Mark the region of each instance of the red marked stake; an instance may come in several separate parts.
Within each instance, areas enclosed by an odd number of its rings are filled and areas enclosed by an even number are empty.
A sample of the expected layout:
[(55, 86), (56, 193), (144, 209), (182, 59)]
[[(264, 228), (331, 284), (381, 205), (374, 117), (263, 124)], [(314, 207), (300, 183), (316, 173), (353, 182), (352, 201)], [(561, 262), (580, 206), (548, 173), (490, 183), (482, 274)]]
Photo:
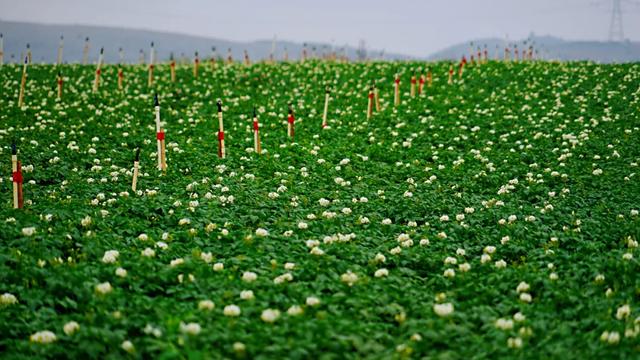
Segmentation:
[(466, 65), (467, 61), (465, 56), (463, 56), (461, 61), (459, 64), (459, 68), (458, 75), (459, 79), (462, 79), (463, 72), (464, 70), (464, 66)]
[(165, 144), (165, 132), (161, 126), (160, 113), (160, 108), (157, 94), (155, 94), (154, 99), (155, 116), (156, 126), (157, 150), (158, 170), (165, 172), (167, 167), (166, 165)]
[(117, 85), (118, 83), (118, 89), (122, 89), (123, 85), (123, 80), (124, 78), (122, 66), (121, 68), (119, 65), (118, 70), (118, 75), (117, 73), (118, 78), (117, 81), (118, 79)]
[(423, 91), (425, 81), (425, 77), (424, 74), (421, 74), (419, 80), (418, 91), (418, 95), (421, 95)]
[(104, 50), (105, 49), (101, 48), (98, 62), (97, 67), (95, 74), (94, 84), (93, 88), (93, 92), (97, 92), (99, 88), (100, 84), (101, 73), (101, 69), (104, 57)]
[(225, 139), (224, 135), (223, 116), (222, 105), (221, 100), (217, 100), (218, 118), (219, 122), (218, 141), (218, 156), (223, 159), (226, 158)]
[(148, 70), (148, 85), (150, 88), (153, 84), (154, 78), (153, 72), (154, 74), (155, 56), (155, 51), (154, 44), (155, 43), (151, 42), (150, 54), (150, 58)]
[(325, 94), (325, 100), (323, 113), (322, 124), (322, 128), (326, 127), (327, 126), (327, 122), (328, 108), (330, 97), (330, 91), (329, 87), (326, 87)]
[(193, 71), (194, 77), (195, 78), (197, 79), (198, 75), (198, 71), (200, 62), (198, 52), (196, 50), (195, 54), (194, 65)]
[(394, 82), (394, 105), (396, 106), (400, 105), (400, 91), (399, 93), (400, 80), (399, 76), (396, 74)]
[(368, 120), (371, 118), (373, 110), (374, 96), (374, 87), (375, 86), (371, 85), (369, 91), (368, 96), (367, 113), (366, 111), (367, 119)]
[(288, 124), (288, 135), (292, 140), (294, 137), (294, 127), (295, 119), (292, 107), (292, 104), (289, 104), (288, 107), (288, 120), (287, 118)]
[(170, 66), (171, 82), (175, 82), (176, 78), (176, 74), (175, 70), (176, 64), (173, 53), (171, 53), (170, 56)]
[(254, 141), (254, 150), (259, 156), (261, 153), (261, 145), (259, 133), (259, 124), (257, 115), (255, 107), (253, 109), (253, 121)]
[(0, 33), (0, 66), (2, 66), (4, 62), (4, 38), (2, 33)]
[(23, 200), (23, 192), (22, 188), (23, 184), (23, 179), (21, 167), (21, 163), (17, 157), (17, 148), (15, 144), (12, 144), (12, 171), (13, 193), (13, 207), (16, 209), (22, 209), (24, 201)]

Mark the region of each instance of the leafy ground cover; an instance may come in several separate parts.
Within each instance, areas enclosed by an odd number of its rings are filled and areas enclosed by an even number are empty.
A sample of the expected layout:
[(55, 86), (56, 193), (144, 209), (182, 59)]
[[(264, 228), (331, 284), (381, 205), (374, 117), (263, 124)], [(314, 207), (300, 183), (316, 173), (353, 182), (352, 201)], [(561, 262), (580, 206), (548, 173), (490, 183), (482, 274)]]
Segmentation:
[[(168, 64), (157, 65), (155, 83), (150, 89), (144, 66), (124, 66), (124, 89), (117, 89), (117, 66), (103, 67), (100, 91), (92, 92), (95, 67), (64, 65), (64, 99), (56, 100), (56, 66), (30, 66), (24, 108), (17, 108), (21, 66), (0, 67), (0, 181), (0, 342), (0, 353), (7, 357), (314, 358), (585, 358), (630, 358), (640, 356), (640, 284), (637, 242), (640, 235), (639, 136), (640, 64), (598, 65), (589, 63), (495, 62), (465, 67), (464, 78), (447, 85), (449, 63), (337, 63), (309, 61), (301, 63), (202, 66), (196, 80), (190, 67), (178, 66), (176, 84), (170, 81)], [(25, 210), (12, 210), (10, 144), (16, 141), (23, 166)], [(165, 175), (157, 170), (153, 94), (158, 92), (166, 135), (168, 168)], [(409, 97), (409, 78), (424, 72), (427, 65), (433, 73), (433, 85), (414, 98)], [(217, 98), (223, 102), (227, 159), (217, 158)], [(381, 110), (366, 121), (367, 93), (372, 80), (380, 88)], [(263, 154), (253, 153), (252, 107), (256, 107), (260, 122)], [(130, 189), (135, 148), (142, 148), (137, 193)], [(332, 88), (327, 128), (321, 128), (325, 86)], [(287, 103), (296, 111), (295, 139), (287, 138)], [(401, 74), (401, 105), (393, 107), (393, 82), (395, 73)]]

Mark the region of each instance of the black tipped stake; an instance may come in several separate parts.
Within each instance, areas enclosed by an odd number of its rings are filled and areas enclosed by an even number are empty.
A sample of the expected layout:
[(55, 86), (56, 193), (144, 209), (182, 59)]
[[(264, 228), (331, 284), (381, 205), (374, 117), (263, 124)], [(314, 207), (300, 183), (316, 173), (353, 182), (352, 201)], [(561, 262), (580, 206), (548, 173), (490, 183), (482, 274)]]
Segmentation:
[(255, 106), (253, 108), (253, 117), (256, 118), (257, 116), (257, 114)]
[(139, 146), (136, 151), (135, 160), (135, 162), (139, 162), (140, 150)]
[(158, 95), (159, 94), (155, 93), (154, 98), (154, 105), (155, 107), (159, 107), (159, 104)]
[(218, 113), (221, 113), (222, 111), (222, 105), (221, 100), (217, 100), (217, 105)]
[(11, 147), (12, 149), (12, 155), (17, 155), (17, 148), (15, 143), (12, 143)]

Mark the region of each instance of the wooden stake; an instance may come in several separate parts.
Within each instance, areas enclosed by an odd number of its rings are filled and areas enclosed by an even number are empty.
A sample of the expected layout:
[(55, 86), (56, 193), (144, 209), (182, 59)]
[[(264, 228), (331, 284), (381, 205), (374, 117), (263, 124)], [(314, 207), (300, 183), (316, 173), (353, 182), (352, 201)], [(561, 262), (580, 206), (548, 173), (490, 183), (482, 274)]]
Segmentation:
[(330, 90), (328, 86), (327, 85), (325, 92), (325, 99), (323, 115), (322, 126), (323, 128), (327, 126), (327, 120), (328, 108), (330, 97)]
[(30, 48), (30, 44), (28, 42), (26, 45), (27, 52), (26, 50), (28, 62), (30, 64), (32, 64), (32, 52)]
[(82, 64), (85, 65), (86, 65), (88, 60), (89, 46), (89, 37), (86, 37), (84, 46), (83, 51)]
[(153, 72), (154, 72), (155, 56), (154, 42), (151, 42), (150, 57), (148, 72), (148, 85), (150, 88), (153, 84), (154, 79)]
[(18, 106), (20, 109), (24, 104), (25, 90), (27, 75), (27, 73), (28, 57), (25, 57), (22, 74), (21, 81), (20, 89), (19, 93)]
[(64, 39), (65, 38), (61, 35), (58, 49), (57, 58), (57, 65), (62, 65), (63, 57)]
[(380, 112), (380, 104), (379, 91), (377, 87), (374, 82), (372, 85), (374, 94), (375, 105), (375, 109), (376, 113)]
[(212, 47), (211, 67), (211, 70), (214, 71), (215, 71), (217, 64), (217, 56), (216, 47)]
[(13, 207), (16, 209), (20, 208), (21, 210), (23, 207), (23, 201), (22, 186), (23, 180), (21, 167), (21, 163), (17, 157), (17, 148), (15, 144), (12, 144), (12, 171), (13, 193)]
[(244, 50), (244, 62), (245, 66), (249, 66), (251, 64), (249, 56), (247, 50)]
[(122, 68), (119, 64), (118, 71), (118, 75), (117, 73), (118, 79), (118, 83), (117, 81), (118, 86), (118, 90), (119, 88), (121, 90), (123, 86), (123, 77), (124, 79), (123, 70)]
[(367, 116), (367, 120), (369, 120), (371, 118), (373, 110), (374, 94), (374, 87), (375, 86), (371, 85), (369, 91), (368, 96), (367, 113), (366, 111)]
[(173, 53), (171, 53), (170, 56), (170, 68), (171, 78), (171, 82), (175, 82), (176, 78), (176, 74), (175, 70), (176, 64)]
[(63, 78), (60, 72), (58, 72), (57, 80), (58, 88), (58, 93), (57, 98), (60, 99), (62, 98), (63, 90)]
[(4, 38), (2, 33), (0, 33), (0, 66), (2, 66), (4, 62)]
[(433, 78), (431, 69), (429, 68), (428, 72), (427, 73), (427, 81), (428, 87), (431, 87), (432, 85)]
[(411, 98), (413, 98), (415, 97), (416, 83), (416, 79), (415, 75), (412, 75), (411, 79), (410, 94)]
[(396, 106), (400, 105), (400, 91), (399, 93), (400, 80), (398, 74), (396, 74), (394, 82), (394, 105)]
[(421, 74), (419, 79), (418, 94), (419, 95), (421, 95), (423, 91), (425, 81), (425, 77), (424, 74)]
[(233, 64), (233, 60), (232, 49), (230, 48), (228, 48), (227, 57), (227, 64)]
[(139, 170), (139, 162), (140, 148), (137, 148), (134, 162), (134, 166), (132, 182), (132, 192), (136, 192), (137, 185), (137, 181)]
[(157, 92), (154, 97), (155, 118), (156, 122), (157, 148), (158, 170), (166, 171), (165, 143), (165, 133), (161, 127), (160, 114), (160, 107)]
[(94, 83), (93, 92), (97, 92), (99, 88), (100, 84), (101, 70), (104, 54), (104, 50), (105, 49), (101, 48), (99, 58), (95, 75)]
[(226, 152), (224, 138), (223, 114), (222, 109), (222, 105), (221, 100), (217, 100), (218, 118), (219, 122), (218, 141), (218, 156), (223, 159), (226, 158)]
[(288, 135), (292, 140), (294, 137), (294, 127), (295, 119), (292, 107), (292, 104), (289, 104), (288, 107), (288, 120), (287, 118), (288, 124)]
[(253, 120), (254, 140), (254, 150), (259, 156), (261, 153), (261, 145), (259, 133), (259, 124), (257, 116), (256, 108), (254, 106), (253, 111)]
[(463, 57), (459, 64), (459, 68), (458, 75), (459, 79), (462, 79), (463, 71), (464, 67), (466, 63), (466, 57), (463, 56)]
[(448, 84), (452, 84), (453, 82), (453, 72), (454, 74), (453, 64), (450, 64), (449, 73)]
[(198, 52), (196, 50), (195, 55), (193, 72), (194, 74), (194, 78), (196, 78), (197, 80), (198, 74), (198, 70), (200, 61), (199, 58)]

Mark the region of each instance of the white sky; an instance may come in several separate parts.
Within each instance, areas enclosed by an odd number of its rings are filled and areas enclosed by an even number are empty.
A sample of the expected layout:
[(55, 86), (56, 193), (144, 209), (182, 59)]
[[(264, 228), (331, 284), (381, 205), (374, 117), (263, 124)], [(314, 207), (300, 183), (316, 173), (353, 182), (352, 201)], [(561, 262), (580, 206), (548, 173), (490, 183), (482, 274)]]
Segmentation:
[[(36, 0), (0, 0), (0, 19), (43, 23), (101, 25), (175, 32), (243, 41), (272, 38), (275, 34), (280, 39), (302, 42), (311, 41), (356, 45), (360, 39), (365, 39), (369, 47), (416, 56), (425, 56), (450, 45), (476, 38), (493, 37), (523, 39), (532, 31), (539, 35), (552, 35), (570, 39), (607, 40), (612, 0), (291, 0)], [(640, 5), (637, 0), (623, 0), (625, 37), (636, 41), (640, 40)]]

